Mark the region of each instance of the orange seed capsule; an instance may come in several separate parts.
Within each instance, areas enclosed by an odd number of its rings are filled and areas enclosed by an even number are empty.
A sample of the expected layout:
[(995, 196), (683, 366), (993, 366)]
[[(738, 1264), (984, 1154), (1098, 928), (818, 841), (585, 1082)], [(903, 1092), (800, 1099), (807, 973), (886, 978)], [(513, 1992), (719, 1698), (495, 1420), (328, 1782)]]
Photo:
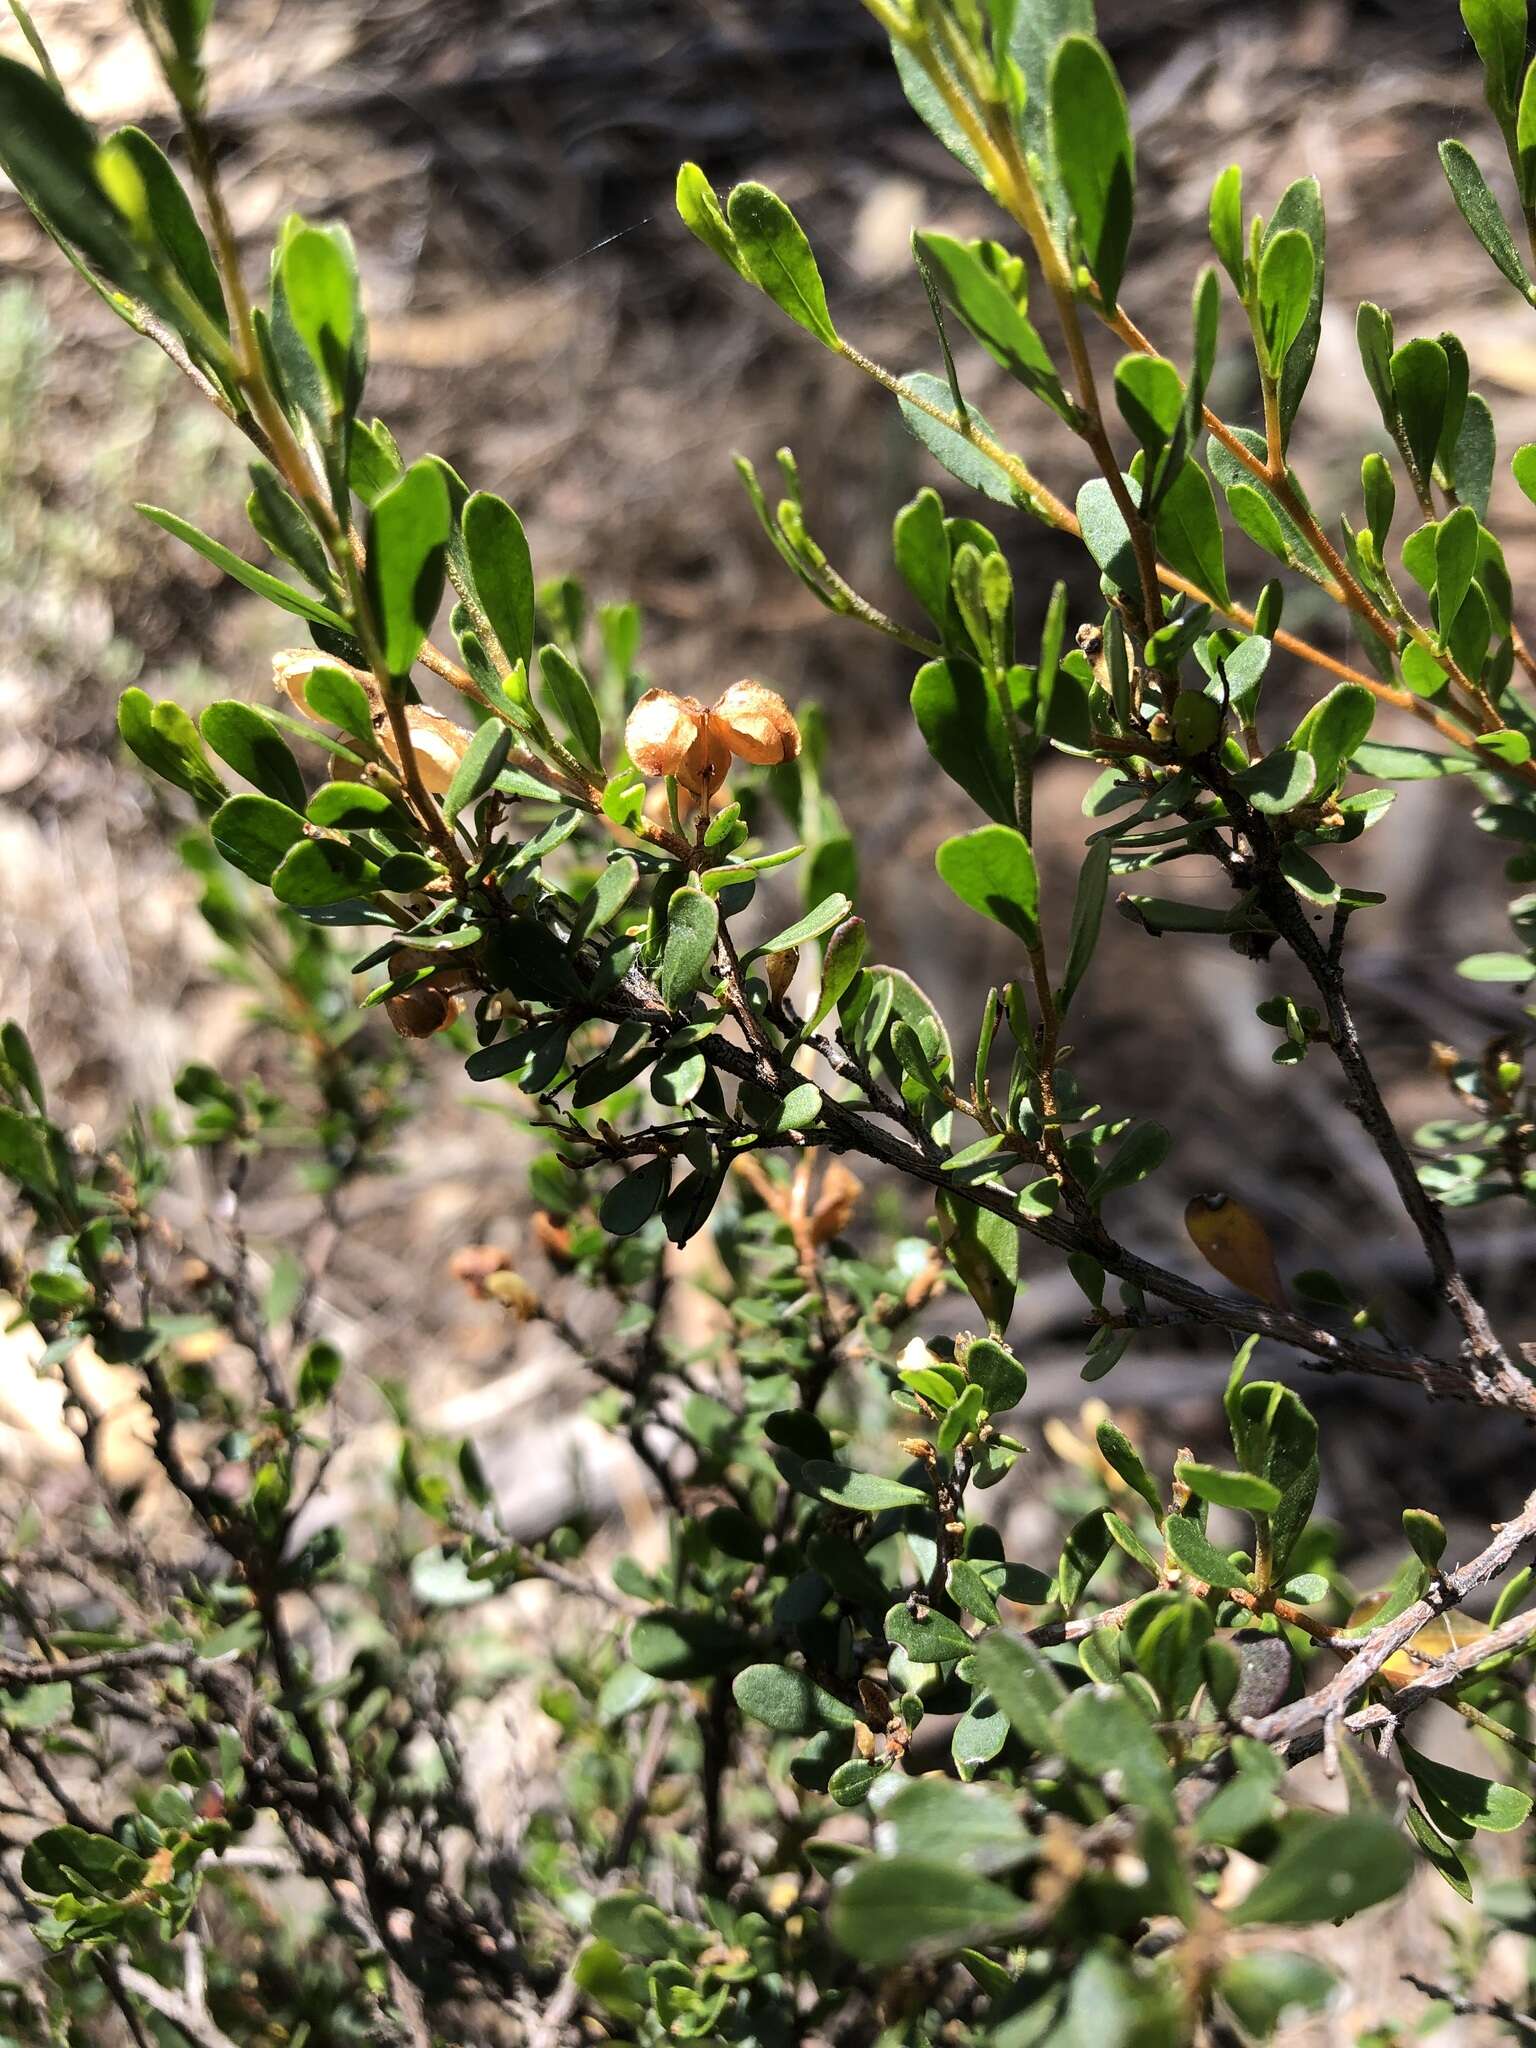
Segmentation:
[(723, 733), (727, 747), (740, 758), (755, 765), (774, 765), (797, 758), (801, 745), (799, 729), (782, 696), (757, 682), (745, 679), (728, 686), (712, 708), (710, 717)]

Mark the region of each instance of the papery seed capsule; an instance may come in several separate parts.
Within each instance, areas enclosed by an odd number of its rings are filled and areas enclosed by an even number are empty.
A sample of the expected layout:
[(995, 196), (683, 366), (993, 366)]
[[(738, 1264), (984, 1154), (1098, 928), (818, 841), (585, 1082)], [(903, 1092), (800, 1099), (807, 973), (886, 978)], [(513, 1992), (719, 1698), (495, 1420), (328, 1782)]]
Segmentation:
[(841, 1236), (851, 1222), (858, 1199), (862, 1192), (862, 1183), (854, 1173), (839, 1161), (834, 1160), (827, 1168), (810, 1220), (810, 1233), (812, 1244), (819, 1246)]
[(442, 989), (426, 983), (386, 998), (384, 1006), (389, 1022), (400, 1036), (411, 1039), (425, 1039), (448, 1027), (457, 1018), (461, 1006), (457, 998)]
[(696, 700), (683, 698), (663, 689), (650, 689), (637, 702), (626, 721), (625, 744), (633, 764), (646, 776), (676, 776), (704, 728), (704, 712)]
[(799, 729), (782, 696), (758, 683), (745, 679), (728, 686), (709, 713), (731, 752), (754, 765), (772, 765), (793, 760), (799, 755), (801, 742)]
[[(424, 789), (437, 796), (446, 792), (470, 742), (470, 733), (450, 719), (419, 706), (410, 706), (405, 713), (413, 753)], [(399, 770), (401, 765), (392, 727), (387, 722), (379, 730), (380, 743), (391, 762)]]
[(799, 948), (792, 947), (786, 950), (769, 955), (765, 964), (769, 990), (775, 1004), (781, 1003), (788, 991), (798, 967), (799, 959)]

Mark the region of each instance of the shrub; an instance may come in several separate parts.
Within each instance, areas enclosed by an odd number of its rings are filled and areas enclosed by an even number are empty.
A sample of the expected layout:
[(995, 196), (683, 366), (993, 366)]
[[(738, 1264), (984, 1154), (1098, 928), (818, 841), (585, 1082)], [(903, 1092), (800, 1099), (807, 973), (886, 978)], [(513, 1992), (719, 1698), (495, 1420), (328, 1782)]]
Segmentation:
[[(1444, 1213), (1536, 1190), (1522, 1025), (1445, 1071), (1455, 1110), (1409, 1143), (1393, 1125), (1350, 1005), (1350, 941), (1379, 898), (1333, 878), (1332, 854), (1386, 819), (1394, 781), (1462, 774), (1519, 887), (1536, 872), (1535, 672), (1489, 513), (1494, 424), (1454, 335), (1397, 341), (1386, 310), (1359, 309), (1360, 355), (1392, 452), (1365, 455), (1361, 506), (1331, 534), (1286, 459), (1319, 344), (1325, 254), (1322, 196), (1306, 179), (1245, 224), (1238, 169), (1217, 179), (1185, 368), (1159, 353), (1121, 301), (1136, 171), (1124, 97), (1082, 0), (871, 0), (915, 110), (985, 186), (1015, 243), (913, 237), (942, 373), (890, 374), (840, 334), (803, 230), (772, 191), (679, 174), (684, 223), (819, 344), (889, 388), (916, 439), (970, 491), (1081, 539), (1102, 579), (1092, 618), (1021, 592), (994, 532), (925, 486), (893, 522), (914, 627), (853, 591), (814, 540), (788, 452), (778, 504), (742, 469), (772, 544), (821, 602), (918, 657), (911, 707), (926, 748), (978, 818), (936, 856), (958, 906), (1003, 928), (1019, 971), (972, 1015), (944, 1020), (907, 969), (873, 959), (820, 721), (749, 681), (703, 705), (642, 677), (638, 612), (536, 578), (516, 511), (363, 413), (368, 333), (346, 232), (289, 219), (260, 300), (241, 277), (205, 117), (205, 0), (135, 0), (180, 115), (182, 174), (141, 130), (99, 137), (68, 107), (21, 7), (37, 66), (0, 61), (0, 160), (68, 258), (249, 442), (258, 568), (161, 508), (146, 515), (300, 622), (311, 645), (279, 658), (277, 707), (121, 699), (122, 738), (200, 821), (183, 842), (209, 923), (272, 1048), (252, 1079), (194, 1064), (165, 1112), (99, 1146), (50, 1109), (32, 1050), (14, 1024), (0, 1041), (0, 1161), (29, 1220), (12, 1285), (79, 1432), (88, 1491), (62, 1531), (28, 1513), (11, 1533), (0, 1721), (23, 1841), (7, 1878), (48, 1968), (8, 1991), (11, 2039), (82, 2039), (112, 2007), (138, 2041), (697, 2039), (1126, 2044), (1259, 2040), (1333, 1991), (1319, 1947), (1268, 1933), (1342, 1920), (1399, 1893), (1420, 1863), (1479, 1907), (1438, 2008), (1527, 2024), (1476, 1982), (1494, 1932), (1531, 1926), (1528, 1891), (1490, 1886), (1479, 1833), (1521, 1830), (1531, 1813), (1527, 1591), (1536, 1494), (1454, 1567), (1436, 1516), (1409, 1504), (1391, 1585), (1358, 1600), (1318, 1519), (1318, 1424), (1293, 1385), (1259, 1376), (1257, 1346), (1532, 1420), (1536, 1387), (1467, 1284)], [(413, 1424), (408, 1386), (385, 1388), (400, 1446), (389, 1513), (326, 1519), (345, 1361), (315, 1329), (325, 1243), (413, 1110), (409, 1041), (439, 1040), (538, 1136), (529, 1200), (558, 1283), (544, 1299), (506, 1257), (467, 1255), (460, 1274), (516, 1316), (554, 1318), (578, 1294), (608, 1305), (594, 1411), (647, 1465), (666, 1516), (665, 1556), (612, 1565), (601, 1529), (511, 1535), (476, 1455)], [(1227, 885), (1213, 908), (1126, 889), (1114, 906), (1150, 935), (1285, 962), (1293, 992), (1258, 1004), (1280, 1064), (1324, 1063), (1395, 1185), (1447, 1325), (1406, 1340), (1327, 1273), (1284, 1287), (1263, 1220), (1230, 1197), (1196, 1198), (1185, 1220), (1221, 1290), (1144, 1259), (1115, 1235), (1116, 1197), (1159, 1171), (1175, 1139), (1129, 1104), (1091, 1101), (1073, 1063), (1110, 883), (1177, 859)], [(1085, 1381), (1133, 1374), (1142, 1334), (1173, 1319), (1236, 1348), (1223, 1400), (1231, 1453), (1154, 1469), (1109, 1414), (1051, 1470), (1020, 1466), (1027, 1366), (1007, 1341), (1025, 1247), (1081, 1290)], [(560, 1595), (536, 1699), (560, 1733), (561, 1791), (511, 1835), (488, 1822), (465, 1750), (510, 1670), (482, 1604), (533, 1578)], [(963, 328), (1082, 441), (1089, 478), (1069, 506), (967, 403), (953, 345)], [(1463, 0), (1528, 227), (1536, 218), (1523, 0)], [(301, 1177), (325, 1220), (307, 1265), (265, 1290), (247, 1249), (238, 1196), (250, 1172)], [(1075, 892), (1049, 900), (1032, 853), (1034, 775), (1053, 750), (1097, 765)], [(115, 1477), (87, 1358), (129, 1374), (153, 1444), (154, 1489)], [(1441, 150), (1455, 203), (1514, 290), (1536, 290), (1471, 152)], [(985, 1508), (1001, 1482), (1069, 1514), (1051, 1555), (1010, 1557)], [(1453, 1706), (1487, 1742), (1486, 1775), (1435, 1762), (1404, 1731), (1427, 1701)], [(1223, 323), (1252, 349), (1258, 424), (1227, 422), (1206, 403)], [(229, 1196), (184, 1233), (160, 1200), (177, 1146), (204, 1152)], [(1346, 662), (1280, 624), (1297, 577), (1347, 612), (1358, 651)], [(1326, 681), (1284, 738), (1263, 703), (1276, 648)], [(1472, 979), (1528, 986), (1533, 899), (1516, 897), (1513, 949), (1464, 962)], [(1249, 600), (1220, 508), (1280, 569)], [(703, 1349), (667, 1312), (679, 1289), (706, 1288), (718, 1318)], [(804, 908), (782, 925), (757, 903), (792, 868)], [(1372, 737), (1379, 704), (1415, 718), (1421, 746)], [(1347, 1800), (1287, 1775), (1319, 1750)], [(1098, 324), (1126, 350), (1101, 381), (1086, 336)], [(707, 1231), (709, 1278), (670, 1254)], [(1031, 276), (1055, 317), (1050, 344), (1030, 318)], [(455, 717), (422, 702), (418, 674), (448, 686)], [(1513, 477), (1536, 498), (1536, 448), (1520, 449)]]

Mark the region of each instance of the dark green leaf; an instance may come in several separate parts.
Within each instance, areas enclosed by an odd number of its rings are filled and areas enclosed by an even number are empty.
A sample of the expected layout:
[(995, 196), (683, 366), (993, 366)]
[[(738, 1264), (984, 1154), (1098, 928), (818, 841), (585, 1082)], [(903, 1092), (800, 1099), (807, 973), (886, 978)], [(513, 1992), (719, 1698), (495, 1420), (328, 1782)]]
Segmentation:
[(442, 595), (452, 519), (449, 495), (441, 467), (429, 457), (412, 464), (374, 503), (369, 522), (366, 579), (385, 664), (392, 678), (407, 677), (433, 624)]
[(135, 509), (172, 536), (184, 542), (241, 585), (284, 610), (349, 637), (352, 629), (338, 613), (278, 578), (252, 566), (175, 514), (147, 504), (138, 504)]
[(1288, 1821), (1279, 1849), (1253, 1890), (1228, 1915), (1233, 1924), (1307, 1925), (1344, 1919), (1399, 1892), (1412, 1874), (1414, 1855), (1399, 1830), (1387, 1820), (1369, 1817), (1305, 1814)]
[(697, 890), (685, 888), (674, 893), (667, 909), (666, 934), (656, 982), (664, 1004), (674, 1010), (698, 989), (709, 968), (720, 925), (720, 913), (717, 901)]
[(911, 1965), (972, 1945), (1002, 1938), (1028, 1918), (1027, 1905), (1003, 1886), (953, 1861), (912, 1856), (889, 1859), (872, 1857), (857, 1864), (833, 1896), (832, 1925), (837, 1941), (859, 1960), (872, 1966)]
[(1052, 1716), (1065, 1697), (1065, 1688), (1053, 1668), (1027, 1640), (994, 1631), (979, 1638), (974, 1651), (977, 1672), (991, 1697), (1022, 1741), (1036, 1752), (1049, 1752), (1054, 1740)]
[(535, 587), (528, 542), (518, 514), (504, 501), (490, 493), (476, 492), (466, 501), (460, 523), (477, 599), (510, 667), (520, 661), (531, 666), (534, 645)]
[[(975, 445), (974, 435), (982, 435), (995, 446), (1000, 446), (996, 432), (980, 411), (970, 407), (963, 431), (945, 422), (954, 417), (952, 397), (946, 383), (928, 372), (913, 371), (900, 381), (913, 398), (900, 397), (898, 401), (905, 425), (942, 466), (963, 483), (1004, 504), (1023, 504), (1028, 502), (1020, 486), (991, 454)], [(935, 418), (928, 407), (936, 408), (945, 418)]]
[(1062, 39), (1051, 62), (1049, 78), (1050, 135), (1057, 170), (1076, 224), (1084, 260), (1108, 310), (1113, 312), (1129, 246), (1134, 204), (1134, 153), (1125, 98), (1107, 54), (1093, 37), (1075, 33)]
[(1459, 140), (1447, 139), (1439, 144), (1440, 160), (1459, 211), (1501, 274), (1528, 299), (1534, 288), (1497, 202), (1471, 152)]
[(1009, 825), (991, 824), (944, 841), (937, 850), (936, 865), (942, 879), (964, 904), (1002, 924), (1028, 947), (1038, 943), (1038, 879), (1032, 852), (1023, 835)]
[(1193, 1576), (1211, 1586), (1223, 1589), (1246, 1588), (1248, 1576), (1208, 1539), (1193, 1520), (1177, 1515), (1170, 1515), (1164, 1525), (1165, 1540), (1174, 1560)]
[(297, 811), (303, 809), (306, 800), (305, 785), (297, 763), (274, 722), (258, 708), (238, 700), (222, 700), (206, 707), (199, 722), (200, 733), (210, 749), (258, 790)]
[(372, 893), (380, 884), (380, 869), (353, 846), (330, 839), (306, 839), (294, 844), (272, 876), (270, 886), (278, 900), (295, 907), (323, 907)]
[(810, 1679), (805, 1672), (770, 1664), (753, 1664), (738, 1672), (731, 1687), (736, 1703), (745, 1716), (783, 1734), (810, 1735), (820, 1728), (852, 1727), (857, 1717), (850, 1707)]
[(445, 823), (452, 827), (461, 814), (472, 806), (491, 788), (506, 762), (512, 739), (511, 728), (492, 716), (477, 728), (455, 770), (442, 800), (442, 811)]
[(304, 820), (295, 810), (262, 795), (239, 794), (226, 801), (213, 818), (210, 829), (213, 842), (223, 856), (244, 873), (262, 884), (268, 884), (289, 851), (304, 838)]

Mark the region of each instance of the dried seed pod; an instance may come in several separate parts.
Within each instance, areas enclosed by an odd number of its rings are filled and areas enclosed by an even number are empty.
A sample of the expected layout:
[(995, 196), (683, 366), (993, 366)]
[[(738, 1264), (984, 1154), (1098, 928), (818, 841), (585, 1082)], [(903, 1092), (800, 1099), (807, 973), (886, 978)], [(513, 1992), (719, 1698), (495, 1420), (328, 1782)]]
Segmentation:
[(819, 1246), (841, 1236), (851, 1221), (862, 1190), (862, 1183), (854, 1173), (839, 1161), (834, 1160), (827, 1168), (810, 1219), (810, 1233), (812, 1244)]
[(301, 715), (311, 716), (305, 693), (308, 678), (318, 666), (327, 664), (329, 658), (313, 649), (284, 649), (272, 656), (273, 683), (276, 690), (287, 695)]
[(771, 996), (775, 1004), (781, 1003), (789, 989), (799, 964), (799, 948), (793, 947), (768, 956), (766, 963), (767, 980)]
[(782, 696), (758, 683), (745, 679), (728, 686), (708, 714), (732, 753), (755, 765), (772, 765), (792, 760), (800, 754), (800, 731)]
[(461, 1006), (457, 998), (429, 981), (386, 998), (384, 1008), (391, 1025), (400, 1036), (411, 1039), (425, 1039), (448, 1027), (458, 1016)]
[[(420, 706), (411, 706), (404, 713), (413, 753), (423, 786), (434, 795), (445, 794), (473, 736), (452, 720)], [(397, 770), (402, 768), (392, 726), (387, 723), (380, 728), (379, 739), (385, 753)]]
[(695, 699), (684, 699), (663, 689), (650, 689), (638, 701), (630, 713), (625, 728), (625, 746), (635, 766), (646, 776), (676, 776), (704, 730), (705, 712)]
[(511, 1257), (502, 1247), (483, 1243), (464, 1246), (454, 1253), (449, 1263), (449, 1270), (453, 1278), (463, 1283), (474, 1299), (486, 1298), (486, 1283), (491, 1275), (510, 1269)]

